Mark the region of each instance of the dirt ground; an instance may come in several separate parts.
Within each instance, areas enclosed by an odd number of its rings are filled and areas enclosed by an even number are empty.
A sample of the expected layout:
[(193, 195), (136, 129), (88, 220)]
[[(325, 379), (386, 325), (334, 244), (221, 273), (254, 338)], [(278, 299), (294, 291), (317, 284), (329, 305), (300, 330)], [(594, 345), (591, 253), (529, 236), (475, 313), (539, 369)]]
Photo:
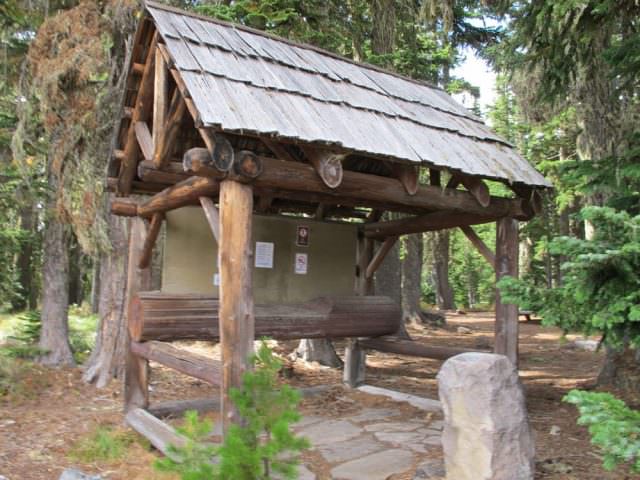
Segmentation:
[[(169, 475), (156, 473), (151, 466), (157, 454), (138, 438), (128, 448), (124, 458), (111, 462), (85, 463), (70, 457), (78, 441), (88, 436), (100, 425), (124, 430), (121, 397), (121, 385), (117, 382), (102, 390), (82, 384), (80, 368), (63, 370), (36, 370), (34, 382), (42, 390), (38, 396), (17, 401), (0, 403), (0, 474), (11, 480), (56, 480), (63, 469), (72, 466), (89, 473), (98, 473), (109, 479), (124, 480), (172, 479)], [(587, 430), (576, 425), (576, 409), (560, 400), (570, 389), (591, 384), (595, 380), (601, 360), (601, 354), (571, 348), (569, 343), (560, 341), (560, 331), (531, 322), (521, 324), (521, 375), (526, 391), (530, 420), (536, 436), (537, 470), (536, 479), (555, 480), (616, 480), (640, 478), (628, 475), (622, 467), (614, 472), (603, 472), (598, 449), (590, 445)], [(367, 383), (431, 398), (437, 398), (436, 374), (442, 362), (373, 352), (368, 356)], [(295, 362), (291, 382), (294, 386), (337, 385), (327, 393), (303, 400), (302, 411), (307, 414), (318, 412), (337, 417), (357, 410), (366, 396), (340, 388), (341, 371)], [(412, 338), (425, 343), (481, 349), (491, 347), (493, 324), (491, 314), (472, 313), (465, 315), (449, 314), (447, 327), (443, 329), (411, 328)], [(152, 401), (176, 399), (199, 398), (215, 394), (212, 388), (197, 380), (154, 366), (151, 385)], [(325, 469), (310, 451), (302, 458), (322, 473)], [(297, 342), (280, 342), (276, 349), (280, 353), (289, 353)], [(389, 400), (368, 397), (367, 402), (383, 405)], [(211, 349), (200, 342), (188, 346), (197, 350)], [(423, 414), (403, 405), (406, 415)], [(472, 333), (458, 333), (459, 326), (468, 327)], [(337, 342), (338, 353), (342, 355), (344, 344)]]

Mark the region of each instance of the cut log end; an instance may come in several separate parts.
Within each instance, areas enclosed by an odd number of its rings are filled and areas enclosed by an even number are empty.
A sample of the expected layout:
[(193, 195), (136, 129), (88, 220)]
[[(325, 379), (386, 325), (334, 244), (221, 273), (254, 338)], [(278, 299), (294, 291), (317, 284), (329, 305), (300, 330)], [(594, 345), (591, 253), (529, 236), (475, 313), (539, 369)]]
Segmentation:
[(189, 172), (193, 170), (194, 165), (202, 165), (209, 166), (213, 164), (212, 157), (207, 148), (191, 148), (184, 154), (183, 159), (183, 168), (185, 172)]
[(234, 168), (234, 172), (239, 175), (248, 179), (255, 179), (263, 172), (263, 161), (251, 151), (242, 150), (235, 155)]
[(234, 149), (230, 142), (224, 137), (220, 135), (215, 135), (215, 146), (212, 153), (213, 161), (214, 166), (220, 171), (227, 172), (231, 170), (234, 162)]

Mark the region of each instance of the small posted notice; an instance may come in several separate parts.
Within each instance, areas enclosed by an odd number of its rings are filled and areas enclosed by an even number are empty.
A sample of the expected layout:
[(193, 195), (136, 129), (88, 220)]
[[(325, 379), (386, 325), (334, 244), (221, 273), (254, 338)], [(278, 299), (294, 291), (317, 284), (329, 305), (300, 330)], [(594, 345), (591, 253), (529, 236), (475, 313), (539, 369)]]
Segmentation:
[(273, 269), (274, 243), (270, 242), (256, 242), (255, 253), (255, 268), (262, 268)]
[(215, 273), (213, 279), (213, 285), (216, 286), (220, 286), (220, 275), (219, 273)]
[(295, 258), (295, 273), (298, 274), (306, 275), (308, 270), (308, 253), (296, 253)]

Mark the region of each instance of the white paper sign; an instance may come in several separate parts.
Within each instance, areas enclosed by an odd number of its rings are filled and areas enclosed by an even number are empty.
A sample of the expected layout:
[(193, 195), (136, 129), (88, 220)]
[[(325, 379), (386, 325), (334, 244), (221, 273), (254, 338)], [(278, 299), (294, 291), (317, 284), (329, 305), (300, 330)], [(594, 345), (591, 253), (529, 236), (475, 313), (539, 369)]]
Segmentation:
[(308, 268), (308, 254), (304, 253), (296, 253), (295, 258), (295, 274), (301, 274), (306, 275)]
[(215, 273), (213, 279), (213, 285), (216, 286), (220, 286), (220, 275), (219, 273)]
[(255, 268), (265, 268), (272, 269), (273, 267), (274, 247), (274, 243), (268, 242), (256, 242), (255, 255)]

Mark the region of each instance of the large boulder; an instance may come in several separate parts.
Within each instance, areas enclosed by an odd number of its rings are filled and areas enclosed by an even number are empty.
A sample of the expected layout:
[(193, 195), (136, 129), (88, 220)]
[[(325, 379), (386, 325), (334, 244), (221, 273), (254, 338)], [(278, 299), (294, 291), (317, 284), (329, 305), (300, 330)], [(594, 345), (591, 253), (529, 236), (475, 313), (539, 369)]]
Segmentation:
[(465, 353), (446, 360), (438, 375), (439, 393), (445, 418), (442, 442), (448, 480), (532, 480), (534, 476), (534, 441), (528, 420), (524, 396), (516, 368), (505, 356), (485, 353)]

